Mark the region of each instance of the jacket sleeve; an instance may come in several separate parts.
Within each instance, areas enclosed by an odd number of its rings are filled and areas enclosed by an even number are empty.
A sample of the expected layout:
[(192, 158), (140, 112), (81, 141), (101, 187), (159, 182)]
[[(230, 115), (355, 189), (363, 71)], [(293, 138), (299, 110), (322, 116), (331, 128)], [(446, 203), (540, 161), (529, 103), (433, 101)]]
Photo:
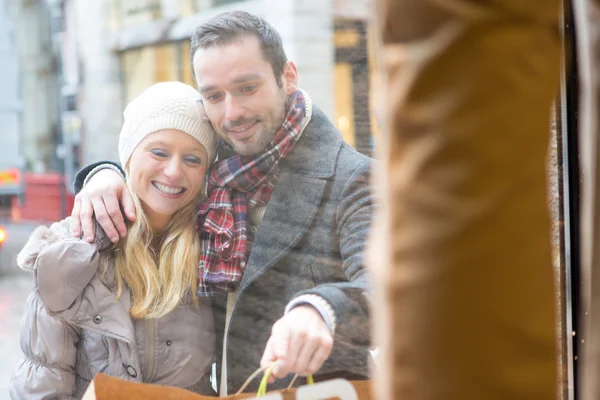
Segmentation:
[(340, 252), (342, 260), (342, 267), (347, 281), (322, 284), (312, 289), (299, 293), (298, 295), (315, 294), (326, 300), (331, 306), (335, 315), (336, 325), (334, 339), (334, 347), (332, 356), (337, 352), (343, 352), (345, 343), (366, 347), (370, 346), (370, 324), (368, 291), (370, 286), (364, 264), (364, 253), (370, 228), (374, 205), (374, 201), (370, 181), (370, 174), (372, 163), (370, 159), (365, 161), (354, 170), (341, 193), (337, 208), (337, 234), (339, 238)]
[(78, 329), (50, 315), (37, 295), (34, 291), (29, 296), (21, 326), (20, 347), (25, 357), (16, 368), (10, 384), (10, 395), (12, 400), (58, 399), (63, 400), (73, 399), (73, 393), (75, 389), (75, 368), (77, 348), (80, 333)]
[(83, 168), (76, 174), (74, 183), (74, 187), (75, 193), (79, 193), (82, 189), (84, 185), (85, 180), (89, 173), (96, 168), (104, 164), (108, 164), (113, 166), (119, 169), (123, 174), (124, 172), (120, 164), (110, 161), (101, 161), (99, 162), (93, 163)]
[[(29, 296), (21, 326), (21, 348), (25, 358), (18, 366), (12, 379), (10, 392), (12, 400), (39, 399), (71, 399), (75, 386), (75, 368), (78, 344), (81, 331), (72, 322), (83, 300), (81, 294), (84, 288), (94, 275), (99, 265), (98, 246), (78, 239), (64, 238), (46, 245), (37, 255), (33, 269), (34, 283), (34, 292)], [(46, 235), (58, 234), (58, 225)]]

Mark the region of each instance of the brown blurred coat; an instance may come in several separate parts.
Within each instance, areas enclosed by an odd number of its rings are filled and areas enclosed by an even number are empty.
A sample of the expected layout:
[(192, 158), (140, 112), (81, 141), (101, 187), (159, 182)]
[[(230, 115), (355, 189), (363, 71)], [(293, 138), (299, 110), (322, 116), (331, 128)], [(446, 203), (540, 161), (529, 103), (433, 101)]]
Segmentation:
[(379, 0), (378, 6), (383, 65), (386, 73), (384, 165), (377, 178), (386, 209), (377, 215), (370, 250), (369, 262), (376, 295), (375, 340), (382, 350), (377, 400), (555, 399), (556, 374), (554, 288), (549, 243), (549, 220), (546, 196), (546, 159), (548, 146), (550, 106), (557, 91), (560, 65), (559, 2), (515, 0), (501, 1), (445, 1)]

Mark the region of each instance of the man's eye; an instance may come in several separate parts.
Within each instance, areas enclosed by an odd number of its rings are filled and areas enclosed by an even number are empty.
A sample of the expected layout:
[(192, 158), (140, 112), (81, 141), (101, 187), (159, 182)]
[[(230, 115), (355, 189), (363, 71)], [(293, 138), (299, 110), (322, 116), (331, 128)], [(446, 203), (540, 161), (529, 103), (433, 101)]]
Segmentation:
[(164, 150), (160, 149), (152, 149), (151, 152), (154, 156), (161, 157), (161, 158), (166, 157), (167, 157), (167, 153)]
[(205, 95), (205, 99), (210, 102), (213, 102), (218, 100), (220, 96), (219, 94), (214, 94), (206, 96)]
[(254, 90), (255, 88), (255, 86), (246, 86), (241, 89), (242, 92), (250, 92)]

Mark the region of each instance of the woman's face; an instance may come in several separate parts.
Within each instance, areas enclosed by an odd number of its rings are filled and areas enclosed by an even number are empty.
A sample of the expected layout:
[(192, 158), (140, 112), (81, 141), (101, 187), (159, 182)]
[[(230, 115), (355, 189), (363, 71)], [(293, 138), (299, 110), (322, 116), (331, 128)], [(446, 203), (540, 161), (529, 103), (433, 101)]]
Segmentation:
[(207, 153), (205, 149), (199, 142), (189, 135), (178, 130), (170, 129), (164, 129), (150, 134), (140, 143), (132, 154), (128, 166), (128, 174), (131, 188), (141, 201), (151, 225), (155, 232), (160, 232), (167, 226), (170, 219), (175, 213), (196, 199), (199, 195), (203, 186), (207, 170)]

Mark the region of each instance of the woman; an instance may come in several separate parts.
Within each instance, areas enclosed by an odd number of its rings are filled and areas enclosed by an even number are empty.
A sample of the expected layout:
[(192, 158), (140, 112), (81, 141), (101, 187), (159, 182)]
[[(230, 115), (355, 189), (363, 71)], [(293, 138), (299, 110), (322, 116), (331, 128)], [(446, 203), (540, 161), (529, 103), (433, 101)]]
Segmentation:
[(10, 393), (13, 399), (80, 399), (96, 373), (104, 373), (128, 380), (181, 387), (202, 394), (212, 394), (209, 379), (215, 344), (213, 321), (209, 299), (196, 297), (200, 242), (192, 222), (203, 191), (206, 173), (215, 156), (217, 136), (203, 113), (198, 93), (192, 87), (176, 82), (155, 84), (130, 103), (124, 113), (124, 123), (119, 140), (119, 158), (125, 169), (128, 186), (136, 205), (137, 220), (129, 226), (127, 238), (113, 246), (101, 229), (96, 228), (96, 240), (92, 244), (73, 238), (68, 229), (69, 220), (36, 229), (18, 258), (20, 267), (34, 271), (34, 289), (28, 300), (22, 325), (21, 346), (26, 357), (17, 368), (11, 383)]

